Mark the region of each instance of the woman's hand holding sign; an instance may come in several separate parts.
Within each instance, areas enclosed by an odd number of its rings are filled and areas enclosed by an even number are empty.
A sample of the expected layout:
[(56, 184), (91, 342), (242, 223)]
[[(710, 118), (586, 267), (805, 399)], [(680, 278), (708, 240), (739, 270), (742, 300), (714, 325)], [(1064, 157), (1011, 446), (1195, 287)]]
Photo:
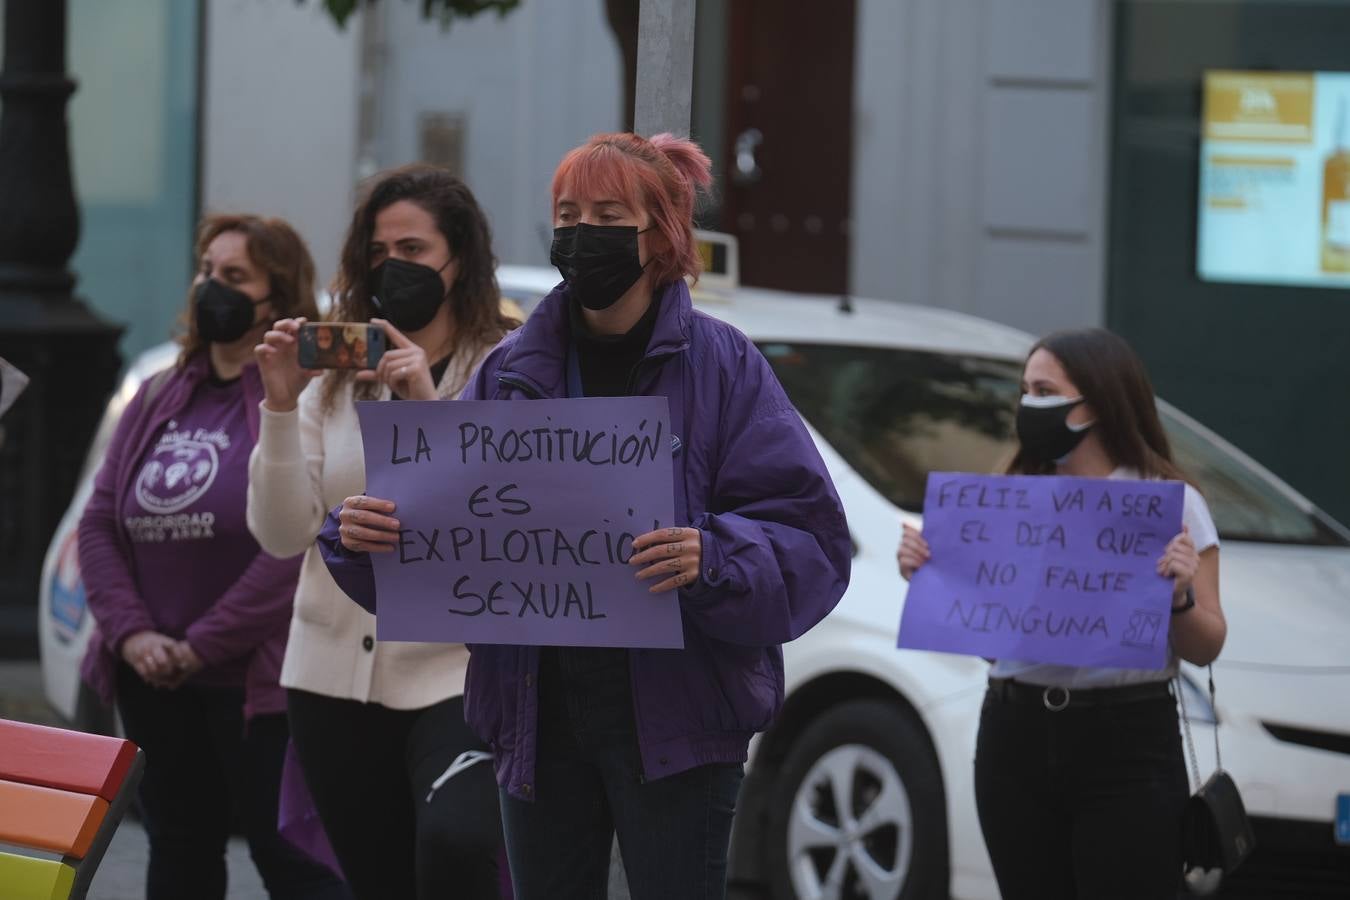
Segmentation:
[(383, 354), (376, 369), (357, 372), (356, 379), (363, 381), (380, 381), (388, 385), (395, 394), (406, 400), (437, 400), (436, 386), (431, 375), (429, 363), (425, 351), (390, 323), (381, 319), (371, 319), (372, 324), (379, 326), (385, 331), (390, 349)]
[(910, 580), (915, 572), (926, 562), (931, 558), (931, 552), (928, 544), (921, 532), (908, 524), (903, 524), (902, 539), (897, 555), (901, 575), (906, 581)]
[(1175, 537), (1168, 545), (1157, 566), (1158, 575), (1174, 579), (1174, 598), (1182, 598), (1193, 585), (1200, 566), (1200, 557), (1189, 534), (1189, 529), (1183, 525), (1183, 532)]
[(699, 529), (672, 527), (647, 533), (634, 539), (633, 545), (634, 553), (628, 563), (633, 566), (644, 567), (635, 575), (638, 580), (648, 580), (666, 576), (659, 583), (649, 589), (654, 594), (689, 586), (698, 580), (701, 564), (702, 535)]
[(340, 522), (339, 530), (343, 546), (350, 551), (380, 553), (391, 552), (399, 542), (401, 524), (392, 515), (395, 510), (394, 502), (357, 494), (344, 500), (338, 517)]

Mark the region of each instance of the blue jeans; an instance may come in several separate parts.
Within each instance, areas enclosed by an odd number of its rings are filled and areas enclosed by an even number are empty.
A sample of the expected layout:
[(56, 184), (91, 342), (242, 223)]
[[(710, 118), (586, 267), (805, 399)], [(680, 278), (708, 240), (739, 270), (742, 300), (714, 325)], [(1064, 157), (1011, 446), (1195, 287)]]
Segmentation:
[(626, 651), (545, 649), (542, 656), (539, 681), (540, 727), (533, 803), (501, 793), (502, 815), (516, 900), (606, 900), (611, 845), (616, 832), (633, 900), (721, 900), (725, 895), (728, 848), (736, 800), (743, 773), (740, 764), (703, 766), (658, 780), (644, 779), (639, 756)]

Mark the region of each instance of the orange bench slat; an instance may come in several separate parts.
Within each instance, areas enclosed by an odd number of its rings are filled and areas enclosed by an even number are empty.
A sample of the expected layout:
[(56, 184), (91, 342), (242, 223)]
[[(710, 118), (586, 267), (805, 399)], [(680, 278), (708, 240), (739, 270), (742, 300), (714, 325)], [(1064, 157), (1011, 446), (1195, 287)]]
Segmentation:
[(5, 720), (0, 720), (0, 779), (95, 795), (111, 803), (125, 780), (135, 758), (136, 746), (127, 740)]
[(86, 855), (95, 836), (109, 809), (108, 802), (97, 796), (7, 781), (0, 781), (0, 842), (28, 848), (45, 850), (80, 859)]

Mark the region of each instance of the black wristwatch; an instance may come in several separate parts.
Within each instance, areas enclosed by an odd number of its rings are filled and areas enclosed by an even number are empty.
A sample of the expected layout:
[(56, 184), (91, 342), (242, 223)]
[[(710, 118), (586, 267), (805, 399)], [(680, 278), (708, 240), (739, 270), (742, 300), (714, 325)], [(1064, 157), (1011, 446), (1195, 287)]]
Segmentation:
[(1188, 587), (1185, 596), (1185, 602), (1179, 606), (1171, 606), (1171, 615), (1179, 615), (1193, 608), (1196, 604), (1194, 592), (1192, 587)]

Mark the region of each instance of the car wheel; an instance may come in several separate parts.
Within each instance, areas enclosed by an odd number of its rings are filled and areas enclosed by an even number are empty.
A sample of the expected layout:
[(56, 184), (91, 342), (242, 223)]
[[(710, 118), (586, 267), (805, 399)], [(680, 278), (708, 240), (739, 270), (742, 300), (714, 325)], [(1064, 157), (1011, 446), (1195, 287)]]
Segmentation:
[(878, 700), (858, 700), (835, 707), (812, 722), (795, 741), (782, 766), (769, 805), (768, 866), (774, 897), (784, 900), (906, 900), (946, 896), (947, 853), (945, 802), (938, 765), (922, 727), (897, 705)]

